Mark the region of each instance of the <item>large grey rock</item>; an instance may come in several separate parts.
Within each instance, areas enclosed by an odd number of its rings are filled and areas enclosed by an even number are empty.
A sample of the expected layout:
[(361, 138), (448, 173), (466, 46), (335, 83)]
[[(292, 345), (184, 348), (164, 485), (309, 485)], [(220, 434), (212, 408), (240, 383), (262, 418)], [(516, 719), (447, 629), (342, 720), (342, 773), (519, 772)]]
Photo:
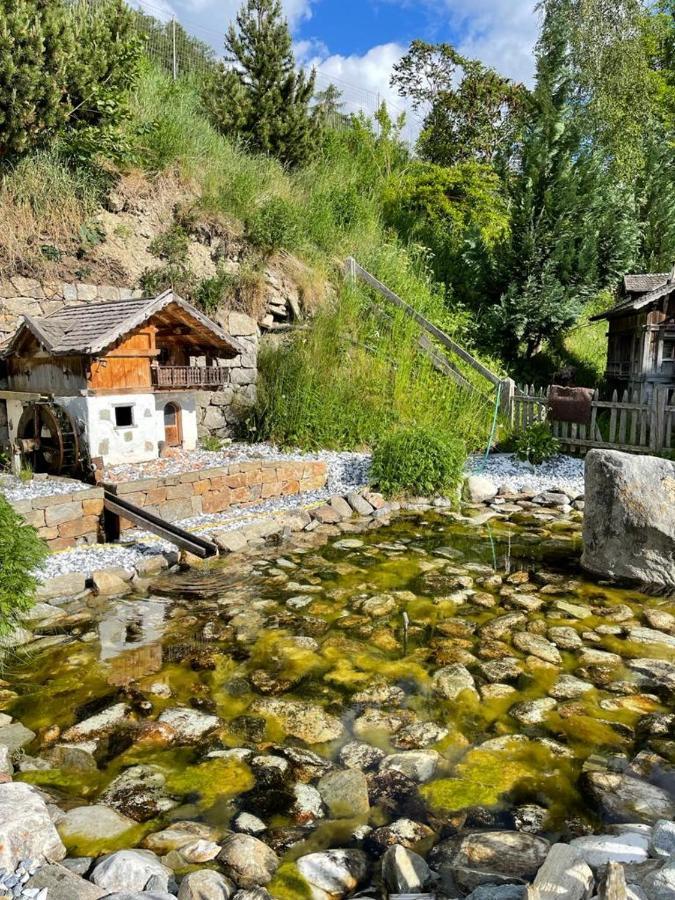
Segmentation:
[(604, 577), (634, 579), (650, 585), (675, 587), (675, 517), (672, 512), (675, 502), (675, 463), (649, 456), (637, 456), (609, 450), (591, 450), (586, 456), (585, 483), (584, 549), (582, 563), (587, 570)]
[(675, 900), (675, 854), (665, 864), (659, 871), (651, 873), (643, 882), (643, 886), (650, 900)]
[(363, 851), (352, 849), (337, 849), (309, 854), (298, 859), (297, 868), (311, 888), (313, 898), (321, 898), (344, 897), (356, 889), (365, 879), (368, 873), (368, 863), (366, 855)]
[(178, 900), (230, 900), (236, 890), (235, 886), (232, 881), (214, 870), (205, 869), (189, 873), (182, 881), (178, 895)]
[(162, 864), (154, 853), (144, 850), (122, 850), (103, 857), (97, 863), (91, 875), (91, 882), (111, 892), (118, 891), (142, 891), (147, 887), (160, 892), (167, 891), (172, 872)]
[(34, 732), (24, 726), (19, 722), (16, 722), (0, 727), (0, 745), (6, 746), (11, 754), (26, 747), (32, 743), (36, 736)]
[(518, 832), (502, 831), (468, 833), (442, 842), (433, 848), (429, 856), (429, 863), (432, 868), (440, 872), (442, 879), (451, 885), (455, 884), (465, 892), (470, 892), (482, 884), (524, 883), (533, 880), (548, 854), (550, 843), (542, 838)]
[(675, 800), (664, 790), (641, 779), (622, 774), (601, 771), (585, 773), (585, 785), (603, 817), (606, 821), (620, 823), (631, 823), (635, 822), (654, 823), (661, 819), (675, 819)]
[(660, 820), (655, 823), (650, 839), (649, 845), (650, 855), (656, 857), (662, 857), (667, 858), (675, 854), (675, 822), (666, 820)]
[(55, 863), (43, 866), (38, 871), (26, 884), (26, 888), (40, 890), (47, 889), (48, 900), (98, 900), (108, 893), (106, 889), (98, 887), (72, 872), (64, 866)]
[(633, 833), (625, 833), (611, 836), (606, 835), (582, 836), (571, 841), (570, 845), (578, 855), (593, 869), (605, 866), (610, 862), (640, 864), (648, 859), (649, 836)]
[(564, 844), (555, 844), (551, 848), (543, 865), (539, 870), (534, 881), (534, 886), (537, 890), (539, 900), (585, 900), (591, 896), (594, 883), (594, 876), (589, 866), (572, 847)]
[(253, 836), (242, 834), (232, 834), (224, 841), (223, 846), (218, 858), (228, 877), (232, 878), (239, 887), (246, 888), (268, 884), (272, 879), (279, 865), (279, 859), (272, 849), (264, 843)]
[(52, 821), (46, 804), (37, 791), (29, 785), (21, 783), (0, 783), (0, 868), (13, 872), (21, 860), (36, 858), (51, 861), (59, 861), (65, 857), (66, 850)]
[(80, 841), (92, 842), (113, 841), (135, 827), (137, 823), (133, 820), (104, 805), (93, 805), (89, 806), (77, 807), (67, 811), (63, 817), (57, 822), (58, 831), (63, 840), (70, 845), (75, 845)]

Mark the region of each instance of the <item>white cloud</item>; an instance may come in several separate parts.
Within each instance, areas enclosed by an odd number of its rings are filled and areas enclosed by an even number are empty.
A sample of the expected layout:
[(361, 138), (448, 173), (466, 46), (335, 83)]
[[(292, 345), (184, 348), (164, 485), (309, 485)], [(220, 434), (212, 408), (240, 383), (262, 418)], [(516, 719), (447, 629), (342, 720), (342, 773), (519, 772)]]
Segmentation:
[[(205, 24), (210, 23), (223, 27), (233, 19), (242, 4), (242, 0), (220, 0), (216, 3), (212, 0), (177, 0), (178, 7), (186, 15), (199, 15), (203, 22), (203, 13), (208, 14)], [(282, 7), (291, 27), (295, 27), (300, 21), (311, 17), (311, 4), (314, 0), (282, 0)]]
[(537, 39), (539, 24), (535, 0), (441, 0), (450, 15), (451, 24), (463, 32), (458, 48), (464, 55), (477, 58), (513, 79), (531, 84), (534, 73), (533, 49)]

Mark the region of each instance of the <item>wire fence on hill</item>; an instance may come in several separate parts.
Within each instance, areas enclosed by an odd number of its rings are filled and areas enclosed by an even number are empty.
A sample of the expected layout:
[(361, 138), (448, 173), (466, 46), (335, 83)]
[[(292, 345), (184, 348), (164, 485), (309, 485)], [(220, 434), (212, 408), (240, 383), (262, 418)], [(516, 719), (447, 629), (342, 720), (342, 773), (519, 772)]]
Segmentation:
[[(224, 20), (222, 31), (206, 28), (197, 24), (178, 20), (164, 0), (127, 0), (137, 11), (136, 23), (139, 33), (144, 37), (146, 52), (151, 59), (175, 78), (187, 76), (205, 76), (222, 58), (214, 48), (223, 46), (225, 27)], [(345, 117), (361, 114), (373, 120), (384, 98), (380, 94), (326, 73), (319, 68), (316, 72), (316, 92), (327, 91), (332, 85), (339, 92), (338, 109), (330, 118), (331, 124), (337, 127), (344, 123)], [(386, 98), (386, 104), (390, 115), (396, 120), (402, 113), (407, 117), (400, 137), (411, 149), (414, 145), (419, 131), (419, 122), (399, 105)], [(75, 0), (93, 10), (101, 0)]]

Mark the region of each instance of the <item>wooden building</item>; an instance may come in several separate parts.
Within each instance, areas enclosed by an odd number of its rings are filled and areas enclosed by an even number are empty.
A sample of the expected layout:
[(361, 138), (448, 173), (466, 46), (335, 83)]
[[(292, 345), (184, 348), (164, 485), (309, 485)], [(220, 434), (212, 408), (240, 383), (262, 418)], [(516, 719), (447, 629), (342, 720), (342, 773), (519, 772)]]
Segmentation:
[(98, 459), (104, 464), (147, 461), (157, 457), (165, 445), (193, 449), (197, 444), (197, 391), (218, 391), (230, 382), (228, 362), (242, 353), (237, 341), (197, 309), (169, 290), (157, 297), (68, 306), (40, 319), (25, 316), (3, 351), (0, 378), (0, 397), (6, 401), (10, 443), (34, 454), (38, 468), (59, 471), (73, 470), (82, 459)]
[(603, 314), (593, 317), (593, 321), (607, 319), (609, 326), (606, 377), (610, 387), (622, 389), (628, 388), (643, 389), (648, 396), (656, 385), (675, 385), (675, 267), (671, 273), (628, 275), (624, 278), (616, 305)]

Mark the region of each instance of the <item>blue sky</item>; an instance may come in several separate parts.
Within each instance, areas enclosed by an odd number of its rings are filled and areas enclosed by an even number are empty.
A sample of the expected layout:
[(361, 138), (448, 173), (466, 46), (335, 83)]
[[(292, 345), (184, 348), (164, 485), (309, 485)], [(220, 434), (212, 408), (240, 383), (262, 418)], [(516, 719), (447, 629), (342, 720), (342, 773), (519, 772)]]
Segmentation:
[[(537, 34), (536, 0), (282, 0), (293, 33), (298, 59), (317, 68), (321, 85), (333, 80), (342, 88), (347, 107), (368, 106), (376, 96), (386, 99), (392, 107), (404, 105), (389, 85), (392, 66), (400, 59), (412, 39), (417, 37), (432, 41), (449, 41), (466, 54), (480, 59), (512, 78), (530, 83), (533, 72), (532, 50)], [(130, 0), (152, 14), (166, 16), (175, 15), (187, 29), (221, 50), (224, 30), (240, 5), (240, 0)]]

